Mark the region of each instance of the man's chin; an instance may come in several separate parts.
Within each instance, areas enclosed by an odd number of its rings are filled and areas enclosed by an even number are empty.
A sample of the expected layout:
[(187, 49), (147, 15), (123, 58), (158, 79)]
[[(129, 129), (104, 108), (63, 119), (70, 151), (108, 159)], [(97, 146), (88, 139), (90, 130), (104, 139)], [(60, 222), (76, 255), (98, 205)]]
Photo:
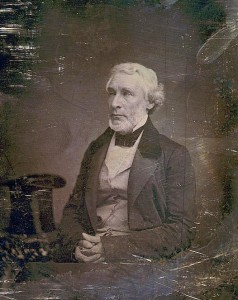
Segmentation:
[(110, 128), (116, 132), (117, 132), (124, 135), (132, 132), (133, 130), (133, 125), (131, 123), (127, 122), (123, 122), (115, 121), (117, 122), (111, 121), (109, 118), (109, 124)]

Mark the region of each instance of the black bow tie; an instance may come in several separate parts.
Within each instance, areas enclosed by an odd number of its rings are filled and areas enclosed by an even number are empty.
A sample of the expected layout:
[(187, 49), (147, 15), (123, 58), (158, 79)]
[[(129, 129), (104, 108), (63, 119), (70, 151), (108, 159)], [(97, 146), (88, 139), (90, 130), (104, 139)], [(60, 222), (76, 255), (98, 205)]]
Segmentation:
[(115, 145), (120, 146), (128, 147), (132, 147), (135, 143), (142, 131), (143, 131), (144, 127), (144, 125), (133, 132), (125, 135), (119, 134), (121, 133), (116, 132), (115, 139)]

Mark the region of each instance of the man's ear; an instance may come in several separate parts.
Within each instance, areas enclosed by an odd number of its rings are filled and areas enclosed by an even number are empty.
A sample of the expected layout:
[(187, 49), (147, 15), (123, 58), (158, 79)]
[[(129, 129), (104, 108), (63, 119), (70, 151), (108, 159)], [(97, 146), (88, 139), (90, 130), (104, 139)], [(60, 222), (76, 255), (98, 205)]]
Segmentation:
[(155, 104), (153, 103), (149, 103), (151, 102), (147, 101), (147, 106), (146, 104), (147, 111), (149, 111), (153, 108)]

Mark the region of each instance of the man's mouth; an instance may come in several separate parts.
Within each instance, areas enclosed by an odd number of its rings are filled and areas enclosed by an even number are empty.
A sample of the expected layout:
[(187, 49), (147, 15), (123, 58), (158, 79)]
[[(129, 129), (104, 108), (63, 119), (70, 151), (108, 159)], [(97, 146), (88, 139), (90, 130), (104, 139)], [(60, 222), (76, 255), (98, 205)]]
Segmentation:
[(111, 118), (115, 119), (125, 117), (125, 115), (112, 113), (110, 116)]

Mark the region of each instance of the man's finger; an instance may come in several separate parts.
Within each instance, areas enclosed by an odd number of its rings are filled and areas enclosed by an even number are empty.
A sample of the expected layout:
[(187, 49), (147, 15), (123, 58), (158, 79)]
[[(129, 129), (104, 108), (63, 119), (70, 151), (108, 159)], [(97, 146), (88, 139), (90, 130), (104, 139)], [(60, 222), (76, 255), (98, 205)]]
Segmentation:
[(79, 248), (80, 252), (84, 255), (91, 256), (95, 254), (102, 254), (103, 252), (103, 247), (101, 242), (99, 243), (98, 243), (91, 248), (89, 249), (83, 248)]
[(109, 229), (109, 227), (105, 227), (97, 229), (97, 232), (102, 233), (103, 232), (107, 232)]
[(95, 254), (99, 254), (97, 253), (102, 254), (103, 252), (103, 247), (101, 242), (100, 242), (94, 246), (90, 249), (91, 252)]
[(104, 262), (105, 260), (105, 258), (104, 257), (100, 257), (100, 258), (92, 262), (95, 263)]
[(86, 263), (93, 262), (99, 259), (100, 257), (100, 255), (98, 254), (92, 255), (94, 256), (89, 256), (89, 257), (84, 255), (80, 253), (77, 259), (78, 260), (80, 260)]
[(91, 249), (92, 248), (94, 244), (86, 240), (82, 240), (77, 244), (80, 246), (87, 249)]
[(101, 256), (100, 254), (96, 254), (91, 256), (86, 256), (82, 254), (79, 248), (80, 247), (76, 247), (75, 254), (75, 258), (80, 261), (82, 261), (86, 263), (89, 262), (93, 262), (99, 259)]
[(100, 237), (98, 236), (94, 236), (84, 233), (82, 233), (83, 238), (88, 241), (92, 243), (99, 243), (100, 241)]

